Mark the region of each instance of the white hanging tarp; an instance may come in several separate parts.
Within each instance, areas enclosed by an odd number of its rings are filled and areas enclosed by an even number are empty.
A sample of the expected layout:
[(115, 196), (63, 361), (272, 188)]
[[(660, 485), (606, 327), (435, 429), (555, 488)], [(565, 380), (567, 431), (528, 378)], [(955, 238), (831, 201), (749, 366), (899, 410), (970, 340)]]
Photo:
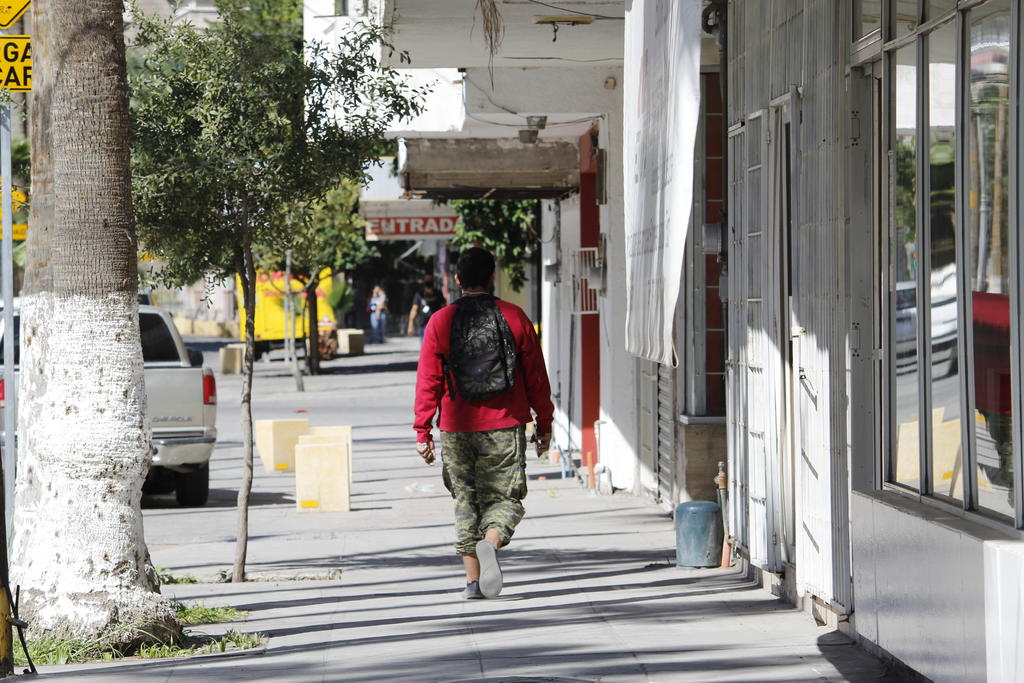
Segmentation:
[(680, 288), (685, 245), (693, 195), (694, 146), (700, 108), (700, 50), (702, 34), (700, 0), (633, 0), (625, 18), (624, 109), (624, 177), (627, 293), (626, 350), (638, 356), (672, 366), (677, 365), (673, 340), (673, 322)]

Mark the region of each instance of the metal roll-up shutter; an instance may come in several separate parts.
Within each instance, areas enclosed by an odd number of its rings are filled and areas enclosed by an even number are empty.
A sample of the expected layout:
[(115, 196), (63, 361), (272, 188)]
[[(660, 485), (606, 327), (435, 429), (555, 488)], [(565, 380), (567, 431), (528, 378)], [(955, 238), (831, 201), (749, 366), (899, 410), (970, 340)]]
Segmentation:
[(658, 364), (657, 377), (657, 463), (658, 499), (662, 506), (671, 510), (677, 501), (676, 442), (676, 420), (675, 369), (670, 366)]

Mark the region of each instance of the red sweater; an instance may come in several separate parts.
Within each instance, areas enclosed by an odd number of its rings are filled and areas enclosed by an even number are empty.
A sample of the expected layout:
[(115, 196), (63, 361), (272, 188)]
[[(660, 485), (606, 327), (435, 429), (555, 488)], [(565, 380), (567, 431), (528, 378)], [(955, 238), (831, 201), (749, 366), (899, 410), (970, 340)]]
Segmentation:
[(468, 402), (457, 396), (454, 401), (447, 390), (441, 360), (448, 356), (451, 323), (456, 309), (454, 305), (444, 307), (431, 316), (425, 329), (418, 367), (414, 411), (417, 442), (430, 441), (435, 414), (440, 409), (439, 430), (451, 432), (483, 431), (511, 427), (533, 421), (532, 408), (540, 432), (550, 434), (554, 408), (550, 396), (550, 386), (538, 337), (527, 315), (516, 305), (498, 299), (497, 303), (509, 326), (517, 346), (516, 379), (513, 388), (504, 394), (483, 402)]

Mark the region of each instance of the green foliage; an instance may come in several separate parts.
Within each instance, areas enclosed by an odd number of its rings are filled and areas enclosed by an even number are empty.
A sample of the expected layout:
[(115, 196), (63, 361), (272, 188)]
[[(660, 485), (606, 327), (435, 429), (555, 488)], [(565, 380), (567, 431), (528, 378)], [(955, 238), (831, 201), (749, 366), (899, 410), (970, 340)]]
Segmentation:
[(194, 575), (186, 574), (179, 576), (173, 575), (169, 569), (162, 567), (155, 567), (155, 569), (160, 585), (177, 584), (195, 584), (200, 582)]
[[(29, 654), (35, 664), (44, 666), (61, 665), (94, 661), (111, 661), (130, 656), (137, 656), (144, 659), (184, 657), (256, 648), (264, 642), (265, 636), (260, 633), (243, 633), (230, 629), (222, 636), (217, 637), (186, 631), (180, 642), (160, 642), (143, 645), (131, 650), (120, 649), (110, 644), (111, 636), (93, 639), (52, 637), (32, 638), (27, 640)], [(25, 651), (20, 642), (15, 639), (14, 660), (16, 666), (26, 666), (27, 662)]]
[[(391, 121), (411, 117), (421, 110), (423, 92), (409, 87), (397, 72), (381, 64), (377, 57), (386, 39), (381, 29), (357, 23), (341, 36), (336, 50), (317, 44), (297, 45), (292, 36), (254, 32), (248, 5), (233, 0), (220, 4), (221, 20), (214, 30), (202, 30), (149, 17), (135, 17), (138, 32), (133, 49), (143, 55), (131, 77), (133, 198), (141, 246), (165, 264), (160, 279), (169, 286), (191, 283), (208, 273), (224, 278), (240, 270), (247, 247), (276, 248), (296, 241), (294, 233), (305, 225), (295, 207), (313, 207), (345, 178), (360, 181)], [(272, 7), (270, 0), (255, 5)]]
[(258, 248), (258, 260), (262, 268), (269, 270), (285, 270), (285, 250), (292, 250), (292, 272), (302, 280), (308, 282), (326, 269), (337, 271), (351, 271), (377, 254), (377, 249), (365, 240), (365, 222), (356, 212), (360, 191), (359, 183), (346, 179), (321, 198), (309, 203), (296, 203), (287, 219), (293, 228), (283, 232), (273, 242)]
[(219, 13), (234, 12), (241, 27), (261, 37), (276, 36), (301, 42), (303, 34), (302, 0), (216, 0)]
[(180, 625), (215, 624), (241, 620), (248, 616), (248, 612), (225, 606), (215, 607), (210, 607), (200, 604), (187, 605), (176, 600), (173, 604)]
[(344, 312), (354, 304), (355, 292), (354, 287), (346, 280), (340, 280), (336, 279), (328, 296), (327, 301), (335, 313), (336, 318), (341, 322)]
[(525, 265), (532, 256), (539, 252), (540, 238), (538, 221), (540, 200), (454, 200), (449, 203), (460, 218), (453, 245), (457, 247), (481, 246), (493, 252), (501, 267), (509, 277), (513, 288), (518, 292), (525, 282)]
[(29, 140), (22, 138), (13, 138), (11, 150), (12, 158), (12, 183), (27, 193), (29, 189), (28, 185), (31, 177), (31, 168), (30, 149)]

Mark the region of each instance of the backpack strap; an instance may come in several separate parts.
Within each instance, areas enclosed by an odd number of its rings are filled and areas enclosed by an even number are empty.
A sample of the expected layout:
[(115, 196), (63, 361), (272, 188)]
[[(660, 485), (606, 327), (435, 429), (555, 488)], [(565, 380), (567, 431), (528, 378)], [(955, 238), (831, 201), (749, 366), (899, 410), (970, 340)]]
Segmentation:
[[(506, 336), (503, 331), (507, 326), (507, 322), (496, 303), (496, 297), (492, 297), (492, 301), (493, 307), (492, 311), (495, 318), (496, 327), (503, 348), (507, 341)], [(501, 360), (503, 373), (506, 381), (514, 380), (509, 375), (508, 363), (506, 349), (502, 348), (499, 354)]]
[(454, 388), (451, 369), (446, 356), (440, 355), (442, 366), (442, 371), (446, 382), (447, 388), (450, 398), (454, 400), (457, 395)]

